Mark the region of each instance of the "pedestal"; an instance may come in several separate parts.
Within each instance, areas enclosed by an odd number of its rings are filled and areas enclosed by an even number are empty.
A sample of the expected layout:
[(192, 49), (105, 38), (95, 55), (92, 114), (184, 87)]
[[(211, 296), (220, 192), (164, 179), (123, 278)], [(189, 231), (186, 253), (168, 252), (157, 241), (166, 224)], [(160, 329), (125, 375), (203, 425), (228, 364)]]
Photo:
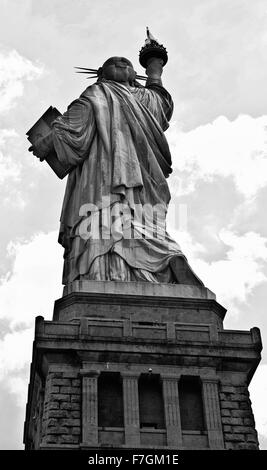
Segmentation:
[[(25, 426), (24, 439), (26, 449), (103, 449), (107, 448), (156, 449), (258, 449), (258, 442), (248, 392), (248, 385), (260, 360), (261, 342), (259, 330), (253, 327), (250, 331), (230, 331), (223, 329), (223, 321), (226, 310), (216, 302), (215, 295), (206, 288), (179, 285), (140, 283), (96, 282), (76, 282), (65, 288), (63, 297), (55, 302), (53, 321), (47, 321), (37, 316)], [(181, 423), (181, 412), (186, 419), (187, 411), (181, 408), (179, 385), (184, 378), (193, 378), (201, 384), (201, 398), (196, 390), (182, 402), (197, 404), (203, 408), (204, 420), (200, 427), (192, 421)], [(162, 402), (161, 419), (156, 414), (144, 417), (140, 415), (140, 380), (151, 376), (161, 385), (154, 394), (153, 388), (142, 389), (144, 394), (142, 400), (151, 400), (151, 411)], [(105, 407), (109, 406), (112, 419), (109, 424), (99, 423), (99, 377), (105, 377), (111, 384)], [(116, 400), (116, 411), (112, 405), (112, 392)]]

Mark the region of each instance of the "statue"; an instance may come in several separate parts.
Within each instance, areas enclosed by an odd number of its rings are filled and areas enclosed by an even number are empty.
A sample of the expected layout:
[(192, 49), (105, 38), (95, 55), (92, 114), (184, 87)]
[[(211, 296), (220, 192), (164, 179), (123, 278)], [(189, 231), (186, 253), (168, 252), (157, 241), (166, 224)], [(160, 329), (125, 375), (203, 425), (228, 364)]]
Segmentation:
[(167, 50), (147, 31), (147, 40), (140, 52), (140, 62), (146, 69), (147, 78), (145, 86), (141, 85), (131, 62), (123, 57), (110, 57), (98, 70), (84, 69), (87, 73), (96, 72), (97, 81), (86, 89), (77, 100), (71, 103), (66, 112), (55, 119), (50, 132), (29, 148), (41, 161), (54, 151), (61, 166), (69, 173), (61, 215), (59, 241), (65, 250), (64, 255), (63, 285), (78, 280), (142, 281), (204, 285), (190, 267), (178, 244), (168, 236), (165, 224), (170, 195), (166, 179), (171, 172), (171, 157), (167, 141), (164, 134), (173, 111), (172, 98), (162, 84), (161, 78), (163, 67), (167, 61)]

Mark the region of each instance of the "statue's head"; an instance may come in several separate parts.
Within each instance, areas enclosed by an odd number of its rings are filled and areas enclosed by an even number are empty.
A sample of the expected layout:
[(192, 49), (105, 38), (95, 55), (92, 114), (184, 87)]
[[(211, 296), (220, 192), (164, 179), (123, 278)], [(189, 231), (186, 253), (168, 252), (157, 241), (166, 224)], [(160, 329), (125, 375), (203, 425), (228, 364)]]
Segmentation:
[(136, 72), (134, 70), (132, 63), (127, 59), (123, 57), (112, 57), (105, 61), (103, 65), (98, 71), (98, 75), (100, 79), (103, 78), (121, 83), (132, 85), (134, 82), (136, 76)]

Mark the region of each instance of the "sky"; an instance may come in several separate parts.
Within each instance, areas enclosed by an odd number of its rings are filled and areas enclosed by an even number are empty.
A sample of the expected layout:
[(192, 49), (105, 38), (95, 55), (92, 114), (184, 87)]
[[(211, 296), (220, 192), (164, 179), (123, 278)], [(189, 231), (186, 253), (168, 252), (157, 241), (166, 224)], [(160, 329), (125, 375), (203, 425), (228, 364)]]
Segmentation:
[[(260, 328), (264, 345), (266, 344), (267, 326), (265, 307), (267, 300), (267, 231), (265, 207), (267, 192), (267, 6), (266, 0), (151, 0), (131, 2), (124, 0), (0, 0), (0, 260), (0, 449), (22, 449), (23, 426), (34, 330), (34, 319), (38, 314), (51, 321), (54, 301), (62, 295), (61, 279), (63, 263), (61, 246), (57, 244), (60, 212), (66, 180), (59, 180), (46, 163), (41, 163), (27, 151), (29, 145), (25, 133), (51, 104), (62, 112), (89, 85), (84, 76), (74, 73), (74, 66), (97, 68), (110, 56), (120, 55), (131, 59), (138, 74), (144, 75), (144, 71), (138, 61), (138, 53), (145, 40), (145, 26), (149, 26), (153, 35), (165, 45), (169, 54), (169, 63), (164, 67), (163, 83), (173, 97), (175, 108), (170, 127), (166, 133), (173, 159), (173, 173), (168, 180), (172, 196), (169, 214), (169, 230), (181, 247), (196, 273), (217, 296), (217, 300), (228, 310), (224, 324), (227, 329), (248, 330), (255, 326)], [(267, 355), (263, 348), (262, 360), (249, 387), (261, 448), (267, 450)]]

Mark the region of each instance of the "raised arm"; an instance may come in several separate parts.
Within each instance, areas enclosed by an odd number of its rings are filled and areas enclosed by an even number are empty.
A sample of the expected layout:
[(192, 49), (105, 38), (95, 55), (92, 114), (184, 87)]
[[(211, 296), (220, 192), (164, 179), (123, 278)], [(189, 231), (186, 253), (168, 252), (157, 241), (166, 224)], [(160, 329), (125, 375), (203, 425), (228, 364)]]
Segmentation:
[(149, 59), (147, 64), (146, 73), (148, 77), (146, 83), (146, 87), (137, 88), (135, 91), (135, 95), (143, 105), (145, 105), (156, 118), (164, 131), (169, 127), (168, 123), (171, 118), (173, 111), (173, 102), (170, 94), (163, 86), (161, 78), (163, 70), (163, 63), (162, 59), (154, 57)]
[(163, 60), (159, 58), (155, 57), (148, 59), (146, 73), (148, 77), (146, 82), (146, 86), (153, 85), (153, 84), (161, 86), (163, 86), (162, 83), (161, 77), (163, 70)]

